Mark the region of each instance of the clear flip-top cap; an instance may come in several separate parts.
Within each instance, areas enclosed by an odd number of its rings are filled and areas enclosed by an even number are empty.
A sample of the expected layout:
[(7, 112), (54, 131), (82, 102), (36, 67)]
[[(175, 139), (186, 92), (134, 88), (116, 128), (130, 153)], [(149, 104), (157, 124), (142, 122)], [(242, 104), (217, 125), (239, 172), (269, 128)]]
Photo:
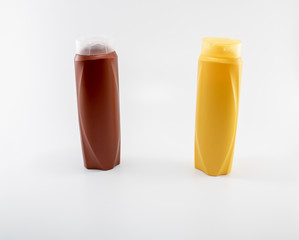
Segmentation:
[(114, 51), (113, 46), (113, 39), (108, 37), (96, 36), (92, 36), (90, 37), (86, 37), (77, 39), (76, 42), (76, 54), (83, 55), (100, 55), (107, 54)]

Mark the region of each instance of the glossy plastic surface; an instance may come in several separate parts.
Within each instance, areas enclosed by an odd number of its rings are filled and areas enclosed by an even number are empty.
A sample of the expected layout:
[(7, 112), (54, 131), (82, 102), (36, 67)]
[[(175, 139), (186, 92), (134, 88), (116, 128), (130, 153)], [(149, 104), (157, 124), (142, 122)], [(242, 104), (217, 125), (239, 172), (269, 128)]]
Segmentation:
[[(238, 115), (240, 86), (242, 63), (240, 56), (240, 40), (209, 38), (209, 43), (207, 44), (205, 39), (203, 39), (203, 54), (199, 57), (198, 68), (197, 99), (196, 110), (195, 143), (195, 167), (203, 171), (209, 175), (215, 176), (227, 174), (231, 171), (234, 149)], [(222, 50), (226, 48), (226, 52)]]
[(108, 170), (113, 168), (120, 163), (120, 122), (119, 99), (118, 61), (116, 51), (110, 53), (98, 55), (91, 54), (90, 56), (80, 55), (75, 55), (75, 65), (78, 107), (81, 140), (85, 167), (89, 169), (95, 169)]

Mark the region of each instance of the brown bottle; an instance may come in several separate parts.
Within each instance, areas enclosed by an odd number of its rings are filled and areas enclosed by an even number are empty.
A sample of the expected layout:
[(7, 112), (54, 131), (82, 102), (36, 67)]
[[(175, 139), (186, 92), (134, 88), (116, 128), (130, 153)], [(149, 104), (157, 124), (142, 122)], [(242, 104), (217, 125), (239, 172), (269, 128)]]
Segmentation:
[(113, 168), (120, 163), (120, 124), (119, 101), (118, 61), (116, 52), (110, 47), (107, 39), (95, 37), (78, 40), (76, 41), (77, 49), (75, 59), (75, 67), (77, 94), (78, 109), (82, 148), (85, 167), (89, 169), (95, 169), (108, 170)]

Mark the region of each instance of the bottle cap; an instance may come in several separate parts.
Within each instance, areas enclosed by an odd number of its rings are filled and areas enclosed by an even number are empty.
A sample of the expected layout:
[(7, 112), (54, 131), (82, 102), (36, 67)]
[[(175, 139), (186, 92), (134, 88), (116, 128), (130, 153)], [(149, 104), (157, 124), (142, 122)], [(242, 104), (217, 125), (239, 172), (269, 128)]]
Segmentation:
[(89, 55), (87, 56), (94, 55), (100, 55), (107, 54), (114, 51), (113, 46), (112, 48), (113, 42), (112, 38), (107, 37), (95, 36), (90, 36), (92, 37), (87, 37), (81, 38), (76, 40), (76, 54), (83, 55)]
[(241, 41), (236, 39), (223, 38), (213, 37), (206, 37), (202, 39), (202, 44), (201, 55), (208, 57), (217, 58), (240, 58), (241, 56)]

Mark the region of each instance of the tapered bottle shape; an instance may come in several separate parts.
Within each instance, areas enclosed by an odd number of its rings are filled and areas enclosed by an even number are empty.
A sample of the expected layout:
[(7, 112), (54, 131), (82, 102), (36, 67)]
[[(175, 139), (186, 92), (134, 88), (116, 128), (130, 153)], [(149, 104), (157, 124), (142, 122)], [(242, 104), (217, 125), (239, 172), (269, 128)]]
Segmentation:
[(240, 85), (242, 65), (242, 61), (240, 55), (240, 50), (241, 42), (237, 40), (222, 38), (203, 38), (202, 51), (198, 64), (197, 100), (196, 105), (195, 147), (195, 167), (203, 171), (209, 175), (215, 176), (227, 174), (231, 171), (233, 158), (237, 126), (239, 102)]
[(90, 38), (77, 41), (77, 53), (75, 57), (75, 66), (79, 123), (80, 127), (81, 141), (85, 167), (89, 169), (95, 169), (108, 170), (113, 168), (120, 163), (120, 124), (119, 101), (119, 91), (118, 68), (117, 54), (103, 38)]

